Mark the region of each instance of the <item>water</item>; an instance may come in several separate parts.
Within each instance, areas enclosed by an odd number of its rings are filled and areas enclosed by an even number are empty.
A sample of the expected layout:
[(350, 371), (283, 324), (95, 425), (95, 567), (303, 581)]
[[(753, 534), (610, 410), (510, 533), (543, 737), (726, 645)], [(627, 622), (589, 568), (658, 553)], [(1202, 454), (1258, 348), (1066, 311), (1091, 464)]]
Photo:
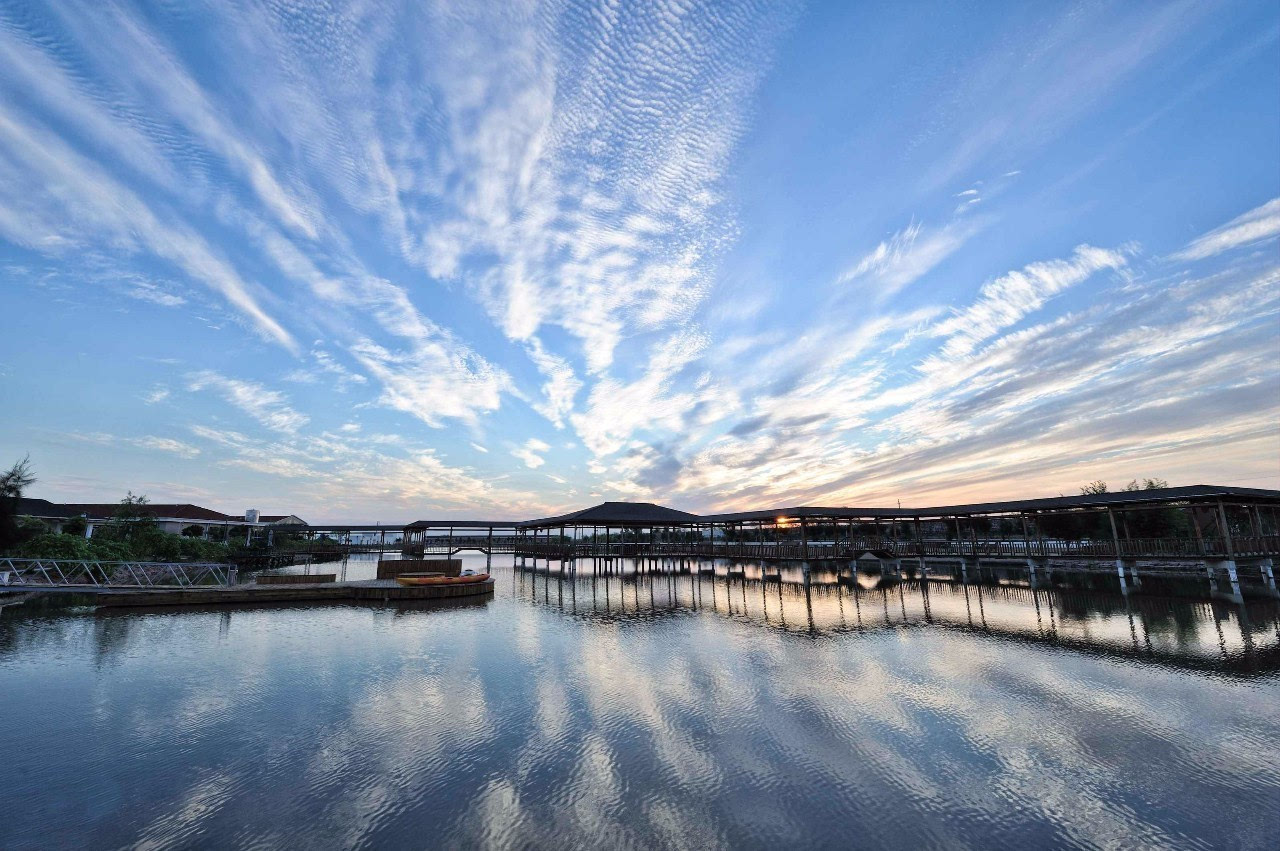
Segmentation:
[[(1022, 848), (1123, 846), (1276, 848), (1280, 835), (1280, 614), (1270, 603), (1232, 604), (970, 586), (815, 588), (700, 576), (558, 577), (513, 571), (507, 561), (492, 599), (444, 608), (353, 606), (94, 613), (16, 606), (0, 613), (0, 848), (95, 847), (890, 847)], [(351, 579), (373, 570), (369, 560), (346, 565)]]

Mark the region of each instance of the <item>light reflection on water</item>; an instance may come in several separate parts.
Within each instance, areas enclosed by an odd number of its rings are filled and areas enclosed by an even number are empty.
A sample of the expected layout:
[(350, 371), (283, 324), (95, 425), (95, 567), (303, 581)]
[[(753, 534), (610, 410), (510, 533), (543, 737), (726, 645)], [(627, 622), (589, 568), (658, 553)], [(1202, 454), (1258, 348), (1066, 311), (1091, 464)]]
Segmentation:
[[(0, 848), (68, 846), (283, 846), (916, 847), (1029, 847), (1119, 845), (1273, 848), (1280, 833), (1280, 617), (1273, 603), (1230, 604), (1002, 587), (901, 584), (857, 590), (692, 575), (598, 576), (581, 569), (575, 579), (511, 569), (509, 557), (497, 567), (494, 599), (450, 608), (354, 606), (92, 613), (5, 608), (0, 614), (0, 788)], [(351, 559), (349, 578), (372, 572), (372, 559)]]

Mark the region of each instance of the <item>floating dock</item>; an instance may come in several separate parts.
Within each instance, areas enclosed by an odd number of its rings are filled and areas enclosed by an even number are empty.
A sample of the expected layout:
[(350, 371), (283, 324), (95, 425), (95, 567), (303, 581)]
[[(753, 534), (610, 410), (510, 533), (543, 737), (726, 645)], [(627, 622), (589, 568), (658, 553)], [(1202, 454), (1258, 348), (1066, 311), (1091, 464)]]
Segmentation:
[(402, 586), (393, 580), (375, 580), (277, 585), (248, 583), (225, 586), (158, 586), (146, 588), (121, 588), (65, 585), (53, 587), (9, 588), (4, 590), (46, 592), (79, 593), (93, 596), (95, 605), (101, 607), (146, 606), (205, 606), (225, 604), (266, 603), (321, 603), (354, 601), (375, 602), (418, 601), (493, 595), (494, 582), (492, 578), (484, 582), (459, 585)]

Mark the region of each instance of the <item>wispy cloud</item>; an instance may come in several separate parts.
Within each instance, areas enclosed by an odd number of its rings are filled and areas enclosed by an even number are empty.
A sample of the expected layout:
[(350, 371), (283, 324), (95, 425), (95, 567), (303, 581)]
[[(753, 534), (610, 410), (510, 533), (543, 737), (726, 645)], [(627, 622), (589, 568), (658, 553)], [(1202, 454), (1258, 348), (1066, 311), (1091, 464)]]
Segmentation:
[(1176, 261), (1192, 261), (1205, 259), (1241, 247), (1280, 237), (1280, 197), (1270, 201), (1197, 238), (1171, 257)]
[(366, 385), (368, 380), (364, 375), (353, 371), (344, 366), (325, 350), (315, 349), (310, 352), (312, 366), (292, 370), (284, 376), (284, 380), (304, 384), (316, 384), (323, 383), (340, 392), (345, 392), (354, 385)]
[(548, 378), (543, 387), (543, 401), (534, 404), (534, 408), (558, 428), (564, 427), (566, 416), (571, 413), (574, 407), (574, 398), (584, 384), (576, 375), (571, 365), (568, 361), (549, 352), (545, 349), (540, 340), (535, 337), (529, 341), (528, 353), (540, 372)]
[(980, 231), (983, 225), (979, 222), (958, 220), (944, 227), (929, 229), (915, 221), (880, 243), (837, 279), (837, 283), (864, 286), (877, 298), (883, 301), (926, 275)]
[(937, 368), (944, 369), (957, 358), (968, 355), (978, 344), (1017, 322), (1030, 313), (1043, 307), (1046, 301), (1069, 287), (1080, 283), (1099, 271), (1122, 269), (1127, 263), (1126, 252), (1083, 245), (1077, 248), (1071, 258), (1031, 264), (983, 285), (975, 302), (935, 325), (931, 330), (932, 335), (946, 338), (937, 356)]
[(173, 293), (151, 281), (141, 280), (132, 280), (126, 289), (126, 294), (133, 298), (166, 307), (178, 307), (187, 303), (187, 299)]
[(516, 504), (537, 511), (555, 508), (533, 493), (482, 477), (466, 467), (446, 464), (435, 450), (404, 441), (389, 443), (372, 434), (313, 435), (304, 430), (277, 439), (259, 440), (237, 431), (193, 424), (191, 433), (212, 446), (207, 455), (223, 468), (249, 471), (262, 477), (274, 494), (281, 480), (287, 481), (296, 499), (312, 507), (308, 520), (391, 514), (403, 520), (422, 519), (425, 513), (439, 512), (453, 517), (458, 515), (502, 517)]
[[(1045, 192), (1044, 174), (1077, 173), (1069, 145), (1041, 155), (1143, 73), (1164, 80), (1174, 53), (1192, 65), (1214, 39), (1196, 38), (1212, 6), (1186, 1), (1149, 11), (1104, 6), (1042, 11), (991, 30), (1000, 50), (952, 44), (912, 81), (883, 68), (906, 95), (886, 94), (886, 120), (808, 87), (816, 110), (847, 110), (865, 131), (815, 112), (812, 139), (832, 156), (776, 157), (776, 144), (811, 139), (759, 90), (780, 44), (790, 85), (806, 58), (785, 36), (800, 10), (793, 4), (341, 4), (321, 12), (305, 4), (115, 6), (68, 0), (39, 15), (0, 14), (0, 262), (74, 342), (78, 357), (101, 355), (97, 325), (117, 335), (165, 309), (137, 370), (114, 373), (133, 415), (164, 420), (106, 445), (194, 460), (218, 487), (277, 489), (330, 508), (492, 512), (557, 508), (542, 490), (680, 500), (692, 508), (797, 500), (855, 500), (976, 488), (984, 476), (1046, 488), (1091, 463), (1184, 465), (1209, 443), (1211, 409), (1244, 467), (1275, 434), (1265, 322), (1275, 317), (1275, 261), (1266, 250), (1280, 233), (1280, 198), (1246, 212), (1154, 263), (1126, 244), (1122, 203), (1099, 217), (1072, 192)], [(165, 438), (175, 416), (188, 418), (193, 443)], [(786, 195), (837, 183), (844, 200)], [(563, 432), (554, 440), (531, 439), (530, 416)], [(822, 222), (776, 240), (779, 220)], [(255, 380), (227, 376), (240, 363)]]
[(151, 436), (145, 436), (131, 441), (132, 444), (141, 448), (148, 449), (176, 454), (186, 458), (194, 458), (200, 454), (200, 450), (190, 444), (170, 438)]
[(166, 386), (158, 385), (145, 393), (142, 398), (145, 403), (149, 405), (156, 404), (167, 399), (171, 395), (171, 391)]
[(0, 197), (0, 236), (37, 251), (57, 255), (104, 243), (126, 252), (147, 249), (220, 294), (266, 336), (292, 349), (296, 345), (287, 331), (265, 312), (240, 276), (197, 233), (180, 225), (163, 223), (139, 197), (53, 135), (29, 122), (21, 123), (0, 110), (0, 176), (11, 189)]
[(289, 434), (296, 432), (311, 420), (308, 416), (290, 407), (284, 395), (278, 391), (271, 390), (258, 383), (225, 377), (211, 370), (204, 370), (187, 375), (187, 389), (193, 393), (208, 389), (215, 391), (226, 401), (268, 429)]
[(73, 440), (105, 446), (128, 446), (138, 449), (161, 452), (176, 455), (189, 460), (202, 454), (199, 448), (188, 443), (171, 438), (146, 435), (139, 437), (128, 437), (99, 432), (80, 432), (64, 436)]

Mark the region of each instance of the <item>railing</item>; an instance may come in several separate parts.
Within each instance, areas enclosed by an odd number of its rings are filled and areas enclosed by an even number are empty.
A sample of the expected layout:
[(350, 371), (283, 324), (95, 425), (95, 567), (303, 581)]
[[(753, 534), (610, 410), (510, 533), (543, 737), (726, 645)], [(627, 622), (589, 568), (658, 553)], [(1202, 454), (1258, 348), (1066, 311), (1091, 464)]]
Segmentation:
[(411, 538), (404, 541), (402, 546), (407, 549), (416, 549), (420, 548), (429, 553), (445, 553), (471, 549), (495, 552), (513, 552), (518, 549), (523, 549), (522, 542), (529, 542), (533, 540), (514, 536), (458, 536), (450, 537), (433, 535), (423, 538)]
[[(535, 540), (518, 538), (494, 539), (493, 551), (509, 551), (520, 555), (551, 559), (593, 557), (618, 558), (678, 556), (800, 560), (853, 559), (866, 554), (891, 558), (1015, 558), (1042, 557), (1096, 559), (1133, 558), (1226, 559), (1226, 541), (1220, 538), (1152, 538), (1119, 540), (1119, 552), (1113, 540), (1033, 540), (909, 540), (874, 537), (808, 542), (752, 542), (712, 540), (685, 542), (612, 541), (608, 542), (577, 541), (570, 539)], [(1243, 536), (1232, 539), (1233, 552), (1236, 557), (1280, 556), (1280, 536)], [(453, 539), (453, 549), (465, 547), (464, 539)]]
[[(592, 557), (615, 558), (678, 556), (811, 560), (853, 558), (869, 553), (894, 558), (928, 557), (933, 558), (1016, 558), (1039, 557), (1074, 558), (1227, 558), (1224, 538), (1146, 538), (1121, 540), (1118, 553), (1112, 539), (1078, 540), (1052, 539), (1030, 540), (1013, 539), (917, 540), (870, 536), (811, 542), (789, 541), (739, 541), (703, 539), (699, 541), (584, 541), (567, 537), (501, 536), (433, 536), (405, 540), (402, 547), (426, 553), (451, 553), (467, 549), (551, 559)], [(1243, 557), (1280, 556), (1280, 536), (1241, 536), (1233, 538), (1233, 554)]]
[(101, 587), (128, 587), (228, 585), (234, 576), (230, 565), (215, 563), (166, 563), (162, 562), (0, 558), (0, 586)]

